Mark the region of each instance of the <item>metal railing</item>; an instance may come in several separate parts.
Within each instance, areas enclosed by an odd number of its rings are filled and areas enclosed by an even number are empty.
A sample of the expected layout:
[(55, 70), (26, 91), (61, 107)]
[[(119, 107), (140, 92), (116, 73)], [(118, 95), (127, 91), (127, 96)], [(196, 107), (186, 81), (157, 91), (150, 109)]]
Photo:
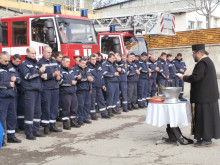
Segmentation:
[[(56, 5), (61, 5), (61, 13), (64, 14), (69, 15), (73, 15), (80, 16), (81, 12), (81, 10), (85, 10), (85, 8), (82, 8), (71, 5), (67, 5), (66, 0), (64, 1), (65, 2), (60, 4), (53, 2), (51, 2), (43, 0), (4, 0), (0, 0), (0, 6), (5, 8), (7, 10), (11, 9), (12, 10), (22, 13), (41, 14), (49, 14), (53, 13), (53, 6)], [(97, 10), (87, 9), (86, 9), (88, 12), (88, 17), (91, 18), (101, 18), (102, 16), (102, 12)]]

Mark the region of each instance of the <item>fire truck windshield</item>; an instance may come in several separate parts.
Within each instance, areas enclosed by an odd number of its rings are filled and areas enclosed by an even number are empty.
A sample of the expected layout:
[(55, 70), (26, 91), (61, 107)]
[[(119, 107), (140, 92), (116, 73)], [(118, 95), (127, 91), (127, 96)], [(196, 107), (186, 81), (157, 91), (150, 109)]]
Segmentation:
[(66, 18), (57, 18), (59, 27), (59, 32), (62, 39), (63, 43), (73, 43), (90, 44), (98, 44), (93, 25), (91, 21), (74, 19)]
[(138, 56), (142, 54), (140, 53), (147, 52), (147, 48), (146, 43), (143, 37), (125, 36), (124, 37), (124, 43), (126, 51), (127, 54), (132, 53), (133, 53)]

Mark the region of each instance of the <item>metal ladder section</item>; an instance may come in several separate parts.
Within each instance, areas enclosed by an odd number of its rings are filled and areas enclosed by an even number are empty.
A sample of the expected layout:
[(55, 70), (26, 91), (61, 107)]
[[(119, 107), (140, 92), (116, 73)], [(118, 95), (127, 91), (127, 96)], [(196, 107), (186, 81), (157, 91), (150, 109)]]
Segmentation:
[(145, 35), (143, 34), (148, 34), (149, 30), (155, 26), (159, 18), (159, 14), (157, 13), (154, 13), (150, 14), (144, 14), (129, 16), (117, 17), (107, 18), (103, 18), (93, 19), (93, 23), (95, 28), (97, 32), (104, 32), (109, 31), (109, 27), (111, 26), (115, 26), (116, 33), (117, 32), (128, 32), (128, 31), (132, 32), (137, 35), (138, 34)]

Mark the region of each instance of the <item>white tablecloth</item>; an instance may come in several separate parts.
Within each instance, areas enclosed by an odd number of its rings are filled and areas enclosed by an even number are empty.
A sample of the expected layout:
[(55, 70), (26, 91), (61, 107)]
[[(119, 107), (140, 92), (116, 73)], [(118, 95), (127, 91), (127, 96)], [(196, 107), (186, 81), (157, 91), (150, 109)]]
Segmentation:
[(191, 121), (191, 110), (190, 103), (188, 102), (183, 102), (174, 104), (154, 103), (149, 103), (148, 105), (146, 117), (146, 123), (151, 125), (160, 127), (165, 124), (170, 124), (170, 127), (176, 127), (180, 124), (184, 126), (187, 126)]

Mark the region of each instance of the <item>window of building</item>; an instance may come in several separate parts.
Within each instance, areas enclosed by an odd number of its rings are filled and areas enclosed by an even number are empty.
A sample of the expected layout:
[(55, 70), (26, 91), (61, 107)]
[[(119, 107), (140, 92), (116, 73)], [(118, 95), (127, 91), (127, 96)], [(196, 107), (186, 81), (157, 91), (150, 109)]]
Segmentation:
[(188, 21), (188, 29), (195, 29), (195, 25), (194, 27), (195, 23), (194, 21)]
[(197, 21), (197, 29), (201, 29), (202, 27), (202, 22), (201, 21)]
[(16, 22), (13, 22), (12, 28), (13, 32), (13, 45), (27, 45), (27, 22), (25, 21), (20, 21)]
[(2, 43), (3, 46), (8, 46), (8, 23), (6, 22), (2, 22), (2, 34), (3, 38)]

